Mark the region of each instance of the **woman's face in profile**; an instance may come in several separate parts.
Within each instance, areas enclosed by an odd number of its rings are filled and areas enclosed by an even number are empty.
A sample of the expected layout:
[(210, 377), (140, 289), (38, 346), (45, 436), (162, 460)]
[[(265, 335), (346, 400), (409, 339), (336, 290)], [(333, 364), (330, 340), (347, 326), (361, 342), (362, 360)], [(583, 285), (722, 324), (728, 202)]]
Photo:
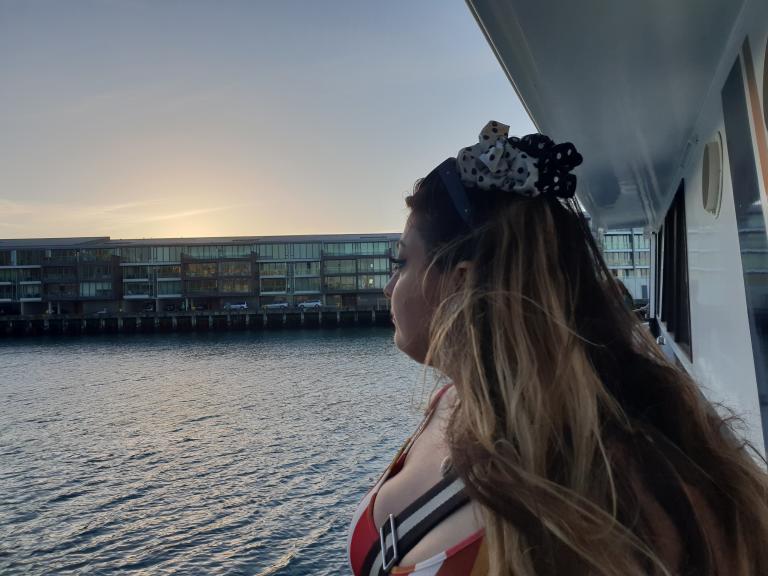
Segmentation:
[(431, 271), (425, 282), (426, 269), (429, 264), (423, 240), (409, 217), (402, 234), (397, 257), (399, 263), (384, 290), (385, 295), (391, 300), (391, 311), (395, 328), (395, 343), (399, 349), (417, 361), (424, 363), (429, 345), (429, 328), (435, 304), (430, 303), (428, 295), (434, 295), (436, 283), (436, 272)]

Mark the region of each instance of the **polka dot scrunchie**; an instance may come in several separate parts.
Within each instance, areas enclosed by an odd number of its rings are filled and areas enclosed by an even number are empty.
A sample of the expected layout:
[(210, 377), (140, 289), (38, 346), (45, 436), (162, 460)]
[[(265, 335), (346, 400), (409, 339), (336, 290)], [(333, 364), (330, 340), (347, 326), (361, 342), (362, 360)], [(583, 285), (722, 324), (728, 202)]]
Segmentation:
[(481, 132), (478, 144), (460, 149), (456, 161), (461, 181), (465, 186), (488, 190), (501, 190), (531, 197), (541, 194), (550, 194), (563, 198), (571, 198), (575, 194), (576, 176), (569, 172), (583, 161), (582, 157), (571, 143), (554, 144), (550, 138), (541, 134), (531, 134), (522, 138), (508, 137), (509, 126), (495, 121), (489, 121)]

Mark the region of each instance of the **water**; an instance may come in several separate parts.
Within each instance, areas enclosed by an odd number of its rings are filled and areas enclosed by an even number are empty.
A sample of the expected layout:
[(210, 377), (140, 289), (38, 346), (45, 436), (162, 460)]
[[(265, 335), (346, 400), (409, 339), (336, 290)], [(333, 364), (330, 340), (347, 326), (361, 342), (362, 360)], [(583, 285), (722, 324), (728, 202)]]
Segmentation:
[(346, 533), (352, 510), (420, 419), (421, 367), (394, 349), (391, 329), (368, 328), (333, 331), (152, 335), (0, 341), (0, 574), (173, 574), (324, 575), (348, 573), (345, 553)]

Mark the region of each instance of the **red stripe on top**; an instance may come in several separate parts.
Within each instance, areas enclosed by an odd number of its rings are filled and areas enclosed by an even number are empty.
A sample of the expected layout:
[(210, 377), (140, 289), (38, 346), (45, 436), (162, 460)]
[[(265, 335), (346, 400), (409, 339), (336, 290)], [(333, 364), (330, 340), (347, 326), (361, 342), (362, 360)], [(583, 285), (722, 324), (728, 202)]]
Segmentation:
[[(397, 474), (403, 466), (410, 448), (426, 426), (443, 394), (454, 384), (450, 383), (436, 392), (431, 401), (424, 420), (414, 436), (406, 441), (385, 472), (382, 478), (367, 496), (369, 500), (353, 529), (349, 551), (350, 564), (355, 575), (360, 576), (363, 564), (368, 553), (372, 546), (379, 543), (379, 533), (374, 521), (373, 512), (376, 497), (382, 485), (390, 478)], [(468, 574), (471, 570), (481, 543), (483, 531), (481, 530), (446, 551), (446, 556), (451, 558), (450, 567), (450, 572), (443, 572), (448, 566), (441, 567), (439, 575)], [(399, 572), (397, 568), (393, 569), (393, 573), (404, 574), (412, 573), (414, 566), (401, 568), (406, 572)], [(462, 572), (465, 566), (469, 567)]]

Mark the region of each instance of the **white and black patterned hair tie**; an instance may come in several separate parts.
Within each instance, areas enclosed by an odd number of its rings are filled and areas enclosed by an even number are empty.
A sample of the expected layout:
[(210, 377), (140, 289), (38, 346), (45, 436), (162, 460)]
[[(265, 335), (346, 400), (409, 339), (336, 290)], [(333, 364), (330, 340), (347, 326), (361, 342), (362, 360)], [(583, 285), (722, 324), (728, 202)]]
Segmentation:
[(509, 126), (495, 121), (489, 121), (481, 132), (478, 144), (461, 149), (455, 158), (449, 158), (436, 168), (457, 210), (468, 225), (471, 220), (471, 209), (466, 189), (493, 190), (507, 192), (527, 197), (535, 197), (543, 194), (565, 199), (574, 197), (576, 187), (576, 176), (570, 173), (574, 168), (582, 163), (583, 159), (572, 143), (555, 144), (550, 138), (541, 134), (533, 134), (522, 137), (508, 137)]

